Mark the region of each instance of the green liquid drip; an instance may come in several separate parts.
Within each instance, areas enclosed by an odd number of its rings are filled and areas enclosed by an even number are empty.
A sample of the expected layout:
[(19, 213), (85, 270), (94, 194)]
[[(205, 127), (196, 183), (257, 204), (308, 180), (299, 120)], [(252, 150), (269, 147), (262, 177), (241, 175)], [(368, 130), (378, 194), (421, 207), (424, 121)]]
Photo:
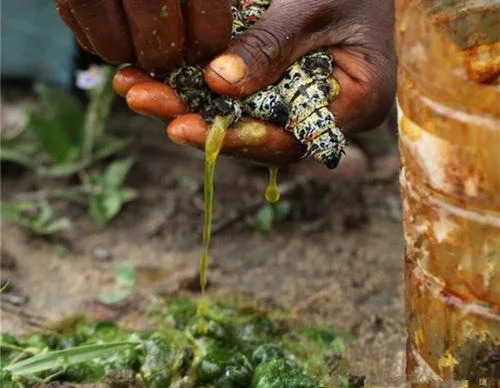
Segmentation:
[(265, 192), (265, 196), (266, 200), (270, 203), (275, 203), (279, 201), (280, 197), (280, 195), (279, 188), (277, 184), (277, 180), (278, 168), (276, 167), (270, 167), (269, 170), (269, 182)]
[(198, 306), (198, 315), (205, 316), (208, 308), (208, 304), (204, 295), (207, 282), (208, 271), (209, 249), (211, 233), (211, 229), (213, 206), (213, 182), (217, 157), (222, 146), (226, 131), (231, 121), (231, 117), (225, 117), (217, 116), (214, 121), (207, 136), (205, 146), (204, 204), (203, 248), (200, 260), (200, 282), (202, 293), (202, 297)]

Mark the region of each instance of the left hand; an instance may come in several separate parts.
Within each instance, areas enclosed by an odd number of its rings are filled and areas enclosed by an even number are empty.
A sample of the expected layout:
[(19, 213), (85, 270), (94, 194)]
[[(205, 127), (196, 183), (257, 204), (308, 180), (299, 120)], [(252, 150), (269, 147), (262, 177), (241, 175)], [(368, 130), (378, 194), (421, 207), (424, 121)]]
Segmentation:
[(55, 0), (57, 10), (61, 18), (72, 32), (83, 49), (100, 57), (107, 62), (119, 64), (126, 63), (136, 64), (148, 72), (156, 74), (159, 79), (171, 69), (181, 66), (183, 62), (194, 63), (201, 63), (209, 60), (226, 48), (230, 40), (232, 18), (230, 0)]

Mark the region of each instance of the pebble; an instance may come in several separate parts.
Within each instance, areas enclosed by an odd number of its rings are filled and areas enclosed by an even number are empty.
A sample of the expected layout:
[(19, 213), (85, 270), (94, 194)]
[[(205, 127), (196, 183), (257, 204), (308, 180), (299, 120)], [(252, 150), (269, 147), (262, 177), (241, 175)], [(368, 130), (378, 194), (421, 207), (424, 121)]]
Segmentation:
[(102, 247), (96, 247), (93, 249), (92, 256), (93, 254), (93, 259), (99, 262), (108, 262), (112, 260), (112, 255), (110, 251)]

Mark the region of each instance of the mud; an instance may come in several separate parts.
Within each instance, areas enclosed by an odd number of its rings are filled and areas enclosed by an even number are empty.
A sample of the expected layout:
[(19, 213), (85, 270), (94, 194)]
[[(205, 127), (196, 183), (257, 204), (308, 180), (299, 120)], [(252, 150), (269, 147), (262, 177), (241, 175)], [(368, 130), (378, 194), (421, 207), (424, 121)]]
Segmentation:
[[(241, 295), (261, 301), (270, 306), (292, 309), (300, 320), (328, 326), (338, 332), (353, 334), (347, 351), (353, 374), (365, 376), (368, 384), (384, 387), (400, 384), (404, 370), (403, 283), (403, 242), (397, 174), (397, 156), (394, 152), (371, 170), (350, 165), (348, 159), (340, 171), (309, 179), (304, 173), (305, 168), (281, 170), (279, 178), (283, 194), (282, 199), (292, 201), (290, 218), (266, 233), (257, 230), (244, 221), (265, 203), (264, 195), (268, 170), (221, 156), (215, 181), (214, 228), (207, 295)], [(2, 223), (2, 264), (2, 281), (7, 278), (11, 287), (2, 297), (2, 331), (27, 332), (44, 319), (53, 320), (75, 313), (89, 313), (97, 317), (114, 319), (134, 309), (140, 301), (163, 295), (182, 293), (199, 294), (198, 267), (200, 251), (203, 203), (203, 154), (168, 143), (161, 124), (120, 112), (113, 120), (112, 129), (135, 138), (132, 149), (137, 161), (127, 183), (139, 190), (139, 199), (127, 206), (121, 214), (104, 228), (89, 220), (84, 209), (55, 202), (57, 211), (68, 215), (74, 222), (73, 229), (49, 240), (31, 236), (14, 225)], [(99, 292), (113, 284), (113, 268), (127, 260), (133, 261), (138, 268), (139, 284), (127, 303), (112, 308), (96, 302)], [(51, 188), (54, 182), (44, 182), (30, 173), (10, 167), (3, 171), (2, 199), (8, 199), (21, 192)], [(16, 305), (8, 301), (8, 295), (21, 295), (26, 299)]]

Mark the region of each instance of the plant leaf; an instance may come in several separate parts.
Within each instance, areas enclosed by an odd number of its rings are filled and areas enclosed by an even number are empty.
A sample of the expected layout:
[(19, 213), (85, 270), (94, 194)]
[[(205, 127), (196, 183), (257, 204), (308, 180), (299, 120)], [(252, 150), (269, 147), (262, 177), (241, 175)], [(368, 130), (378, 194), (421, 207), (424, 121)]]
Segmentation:
[(79, 162), (63, 162), (51, 165), (52, 166), (42, 167), (39, 171), (40, 175), (48, 177), (58, 178), (62, 177), (66, 177), (74, 175), (85, 168), (85, 167), (82, 163), (78, 161)]
[[(45, 201), (38, 202), (21, 201), (17, 202), (0, 202), (0, 214), (3, 219), (8, 220), (28, 229), (37, 234), (42, 235), (51, 234), (70, 227), (71, 224), (68, 218), (64, 217), (56, 219), (53, 218), (53, 210), (49, 203)], [(28, 214), (33, 211), (32, 215)]]
[(64, 128), (58, 123), (45, 117), (33, 110), (31, 110), (28, 114), (27, 128), (35, 135), (41, 148), (45, 151), (52, 160), (60, 162), (66, 159), (70, 152), (72, 146), (67, 133)]
[(93, 159), (92, 155), (100, 138), (103, 136), (107, 121), (115, 94), (112, 85), (114, 71), (112, 66), (107, 66), (103, 67), (104, 77), (104, 82), (98, 87), (93, 88), (89, 90), (89, 96), (90, 100), (85, 113), (84, 124), (84, 134), (83, 159), (86, 160), (91, 160)]
[(16, 163), (26, 167), (33, 167), (37, 164), (35, 158), (34, 160), (34, 155), (36, 151), (36, 144), (25, 139), (16, 139), (9, 141), (2, 141), (1, 146), (0, 159), (3, 161), (7, 161)]
[(130, 294), (132, 290), (131, 288), (124, 288), (119, 290), (111, 291), (102, 291), (99, 295), (99, 300), (103, 303), (109, 305), (119, 304), (120, 303), (127, 299)]
[(22, 218), (22, 212), (28, 210), (32, 209), (36, 206), (30, 202), (10, 202), (0, 201), (0, 214), (1, 218), (7, 220), (15, 222), (19, 222)]
[(269, 205), (265, 205), (259, 210), (255, 216), (255, 226), (259, 229), (266, 232), (270, 230), (271, 230), (273, 223), (274, 215), (273, 208)]
[(110, 156), (116, 153), (124, 148), (131, 143), (130, 139), (122, 139), (107, 135), (104, 135), (96, 146), (96, 149), (93, 156), (94, 160), (99, 160)]
[(101, 223), (105, 223), (111, 219), (120, 211), (122, 204), (121, 196), (119, 191), (115, 190), (108, 190), (102, 193), (92, 195), (90, 199), (90, 212), (93, 218)]
[(125, 203), (134, 200), (136, 197), (137, 199), (137, 192), (136, 190), (131, 188), (126, 187), (120, 189), (120, 192), (122, 203)]
[(70, 220), (66, 217), (62, 217), (60, 218), (59, 218), (49, 222), (42, 227), (38, 229), (38, 234), (46, 235), (47, 234), (51, 234), (70, 228), (72, 224)]
[(84, 109), (82, 105), (72, 93), (64, 89), (46, 86), (42, 86), (39, 90), (38, 94), (42, 103), (44, 110), (51, 119), (56, 122), (65, 130), (72, 145), (79, 150), (78, 154), (81, 155), (83, 150), (83, 140), (84, 136), (83, 131), (84, 113)]
[(117, 188), (122, 185), (133, 163), (134, 162), (132, 158), (128, 158), (113, 162), (106, 170), (104, 174), (104, 183), (106, 187), (113, 188)]
[(290, 214), (292, 206), (290, 201), (284, 200), (282, 200), (277, 203), (273, 205), (274, 214), (277, 220), (280, 221), (285, 220)]
[(43, 353), (15, 363), (6, 367), (5, 370), (15, 375), (29, 375), (57, 368), (65, 367), (101, 357), (139, 344), (136, 342), (115, 342), (104, 344), (86, 345), (55, 351)]
[(38, 206), (39, 207), (39, 211), (37, 216), (36, 217), (33, 221), (33, 226), (38, 227), (42, 227), (48, 223), (53, 216), (53, 210), (51, 206), (45, 201), (41, 201)]
[(114, 275), (116, 283), (125, 287), (134, 287), (136, 280), (136, 271), (134, 265), (130, 260), (126, 262), (121, 264), (115, 269)]

